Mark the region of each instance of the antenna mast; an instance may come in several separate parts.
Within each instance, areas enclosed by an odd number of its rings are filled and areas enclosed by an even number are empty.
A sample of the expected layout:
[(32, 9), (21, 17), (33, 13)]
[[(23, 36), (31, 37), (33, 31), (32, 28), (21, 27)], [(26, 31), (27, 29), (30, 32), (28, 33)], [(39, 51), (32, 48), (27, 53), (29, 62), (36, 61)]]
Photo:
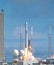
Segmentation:
[(52, 49), (51, 38), (51, 26), (49, 26), (48, 31), (48, 56), (50, 57), (52, 54)]
[(22, 26), (20, 26), (20, 50), (22, 47), (22, 42), (21, 44), (22, 38)]
[(30, 37), (32, 38), (30, 38), (32, 41), (33, 37), (33, 27), (31, 25), (31, 31), (30, 35), (32, 35)]

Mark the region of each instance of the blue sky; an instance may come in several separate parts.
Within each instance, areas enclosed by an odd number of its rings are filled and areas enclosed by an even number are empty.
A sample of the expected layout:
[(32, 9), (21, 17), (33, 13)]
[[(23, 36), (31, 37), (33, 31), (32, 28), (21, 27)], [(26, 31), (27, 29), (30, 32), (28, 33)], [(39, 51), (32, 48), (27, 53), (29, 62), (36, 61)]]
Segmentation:
[[(19, 45), (20, 41), (19, 42), (20, 37), (19, 39), (20, 35), (19, 37), (20, 31), (20, 25), (22, 25), (22, 30), (23, 28), (22, 33), (23, 31), (22, 36), (23, 40), (25, 36), (24, 37), (25, 31), (24, 33), (25, 22), (28, 21), (29, 28), (28, 26), (29, 30), (29, 35), (30, 33), (30, 27), (33, 26), (34, 30), (33, 28), (34, 36), (32, 43), (33, 42), (31, 45), (32, 45), (35, 50), (36, 48), (36, 51), (41, 51), (39, 50), (46, 51), (47, 51), (48, 47), (48, 26), (51, 25), (51, 33), (52, 37), (51, 35), (52, 48), (54, 48), (54, 0), (0, 0), (0, 11), (3, 7), (4, 11), (4, 28), (5, 40), (5, 44), (7, 48), (11, 49), (12, 47), (17, 48), (19, 49)], [(22, 45), (24, 45), (24, 39), (22, 42)]]

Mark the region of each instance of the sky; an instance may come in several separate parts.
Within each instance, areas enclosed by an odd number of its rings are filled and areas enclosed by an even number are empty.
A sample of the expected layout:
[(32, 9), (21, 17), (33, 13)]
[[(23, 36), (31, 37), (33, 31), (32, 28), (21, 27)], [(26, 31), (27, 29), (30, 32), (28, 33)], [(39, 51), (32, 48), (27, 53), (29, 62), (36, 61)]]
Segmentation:
[(20, 27), (22, 24), (22, 40), (23, 38), (22, 43), (22, 48), (24, 48), (25, 40), (25, 30), (24, 32), (25, 27), (25, 23), (27, 20), (28, 24), (29, 36), (30, 39), (30, 29), (32, 25), (33, 29), (33, 36), (32, 43), (31, 44), (33, 48), (34, 48), (36, 52), (40, 52), (41, 50), (41, 52), (46, 51), (48, 51), (48, 34), (49, 30), (48, 29), (50, 24), (51, 28), (51, 32), (50, 30), (51, 34), (51, 38), (52, 50), (54, 50), (54, 0), (0, 0), (0, 10), (3, 9), (4, 9), (4, 35), (5, 47), (9, 49), (10, 49), (14, 50), (12, 49), (17, 48), (19, 49), (20, 45)]

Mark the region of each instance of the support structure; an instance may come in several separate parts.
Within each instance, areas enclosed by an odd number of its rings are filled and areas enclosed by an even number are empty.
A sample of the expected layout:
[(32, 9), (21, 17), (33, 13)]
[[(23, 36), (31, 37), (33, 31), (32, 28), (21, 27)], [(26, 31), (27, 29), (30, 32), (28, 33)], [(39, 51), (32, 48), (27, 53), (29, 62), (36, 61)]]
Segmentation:
[(28, 23), (26, 21), (25, 26), (25, 47), (28, 47)]
[(48, 31), (49, 29), (48, 36), (48, 56), (50, 57), (52, 54), (52, 49), (51, 38), (51, 26), (49, 26), (49, 27)]
[(3, 61), (4, 59), (5, 52), (4, 47), (4, 10), (2, 9), (0, 13), (0, 61)]

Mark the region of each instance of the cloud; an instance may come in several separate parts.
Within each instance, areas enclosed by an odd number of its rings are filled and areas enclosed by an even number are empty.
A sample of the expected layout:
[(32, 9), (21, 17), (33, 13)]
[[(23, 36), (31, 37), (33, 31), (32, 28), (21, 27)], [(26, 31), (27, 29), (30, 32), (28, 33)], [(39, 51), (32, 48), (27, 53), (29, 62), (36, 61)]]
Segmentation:
[[(20, 39), (20, 27), (15, 27), (15, 28), (12, 33), (13, 38)], [(25, 37), (25, 30), (24, 32), (25, 28), (23, 27), (22, 26), (22, 31), (21, 36), (23, 40)]]
[[(5, 40), (6, 46), (10, 47), (13, 46), (11, 47), (16, 47), (20, 48), (17, 46), (19, 46), (21, 45), (17, 43), (20, 43), (20, 28), (21, 27), (17, 26), (10, 32), (8, 30), (8, 34), (7, 32), (5, 32), (6, 42)], [(31, 46), (34, 48), (42, 48), (43, 50), (43, 47), (46, 48), (48, 43), (48, 34), (46, 33), (40, 32), (36, 31), (38, 32), (34, 31), (33, 35), (33, 39), (31, 43)], [(23, 38), (22, 44), (23, 49), (24, 48), (25, 42), (25, 28), (26, 27), (22, 26), (22, 40)], [(30, 37), (30, 30), (28, 32), (29, 34), (28, 35), (30, 40), (31, 35)], [(53, 39), (54, 41), (54, 35), (53, 38), (52, 42), (54, 42)], [(12, 42), (13, 45), (11, 45)], [(44, 45), (45, 43), (45, 47)]]
[[(47, 33), (37, 32), (34, 31), (33, 35), (33, 39), (47, 39), (48, 37)], [(20, 39), (20, 27), (15, 27), (14, 31), (12, 32), (12, 36), (17, 39)], [(22, 35), (21, 33), (22, 39), (25, 39), (25, 29), (26, 28), (22, 27)], [(31, 36), (30, 35), (30, 30), (28, 33), (29, 38), (29, 40)]]
[(12, 32), (12, 36), (15, 38), (19, 38), (20, 36), (19, 37), (20, 32), (18, 31), (20, 31), (19, 27), (15, 27), (15, 28)]
[[(8, 39), (20, 39), (20, 27), (16, 26), (11, 32), (6, 32), (5, 34), (5, 38)], [(48, 34), (47, 33), (37, 32), (34, 31), (33, 34), (33, 39), (47, 39), (48, 38)], [(22, 31), (21, 35), (22, 39), (25, 39), (25, 27), (22, 26)], [(31, 35), (30, 37), (31, 33), (30, 35), (30, 30), (28, 30), (28, 35), (30, 40)]]
[(34, 32), (34, 39), (47, 39), (48, 37), (49, 36), (45, 33), (38, 32)]

